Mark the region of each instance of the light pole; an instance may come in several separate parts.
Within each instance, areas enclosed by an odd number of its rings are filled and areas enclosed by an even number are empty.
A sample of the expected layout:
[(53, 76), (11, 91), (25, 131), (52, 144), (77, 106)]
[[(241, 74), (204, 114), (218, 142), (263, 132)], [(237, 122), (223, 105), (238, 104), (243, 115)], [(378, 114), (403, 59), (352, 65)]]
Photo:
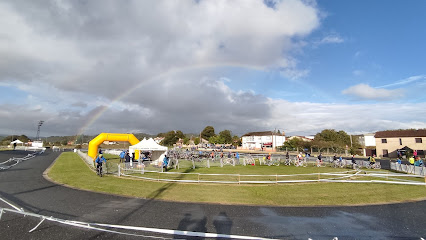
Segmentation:
[(40, 140), (39, 136), (40, 132), (40, 128), (43, 124), (45, 122), (41, 120), (40, 122), (39, 120), (37, 133), (36, 140)]

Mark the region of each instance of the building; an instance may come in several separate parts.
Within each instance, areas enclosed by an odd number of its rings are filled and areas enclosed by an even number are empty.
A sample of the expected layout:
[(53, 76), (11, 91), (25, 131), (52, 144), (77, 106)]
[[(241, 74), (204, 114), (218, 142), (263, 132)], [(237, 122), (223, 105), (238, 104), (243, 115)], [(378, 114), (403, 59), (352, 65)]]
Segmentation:
[(376, 150), (378, 157), (385, 157), (396, 158), (398, 155), (398, 151), (404, 151), (408, 149), (417, 150), (417, 154), (420, 156), (424, 156), (424, 152), (426, 151), (426, 129), (421, 129), (419, 130), (406, 130), (384, 131), (376, 132), (375, 137), (376, 146)]
[(361, 146), (362, 146), (363, 156), (369, 156), (376, 155), (376, 146), (375, 133), (368, 133), (370, 134), (366, 134), (360, 135), (358, 139)]
[(254, 150), (256, 150), (275, 151), (276, 147), (282, 146), (283, 145), (285, 141), (285, 136), (283, 132), (282, 134), (270, 131), (266, 131), (264, 132), (251, 132), (246, 134), (242, 136), (242, 145), (241, 149)]

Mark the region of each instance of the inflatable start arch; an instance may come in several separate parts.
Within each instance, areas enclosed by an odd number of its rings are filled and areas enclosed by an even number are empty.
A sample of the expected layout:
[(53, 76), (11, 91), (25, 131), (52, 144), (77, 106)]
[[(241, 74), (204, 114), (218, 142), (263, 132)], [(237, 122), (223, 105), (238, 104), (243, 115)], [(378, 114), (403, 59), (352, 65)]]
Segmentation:
[[(129, 134), (111, 133), (102, 133), (89, 142), (88, 151), (88, 155), (94, 159), (95, 159), (98, 153), (98, 146), (104, 142), (105, 141), (115, 141), (128, 142), (132, 145), (134, 145), (140, 142), (133, 134)], [(135, 151), (135, 159), (139, 159), (139, 151)]]

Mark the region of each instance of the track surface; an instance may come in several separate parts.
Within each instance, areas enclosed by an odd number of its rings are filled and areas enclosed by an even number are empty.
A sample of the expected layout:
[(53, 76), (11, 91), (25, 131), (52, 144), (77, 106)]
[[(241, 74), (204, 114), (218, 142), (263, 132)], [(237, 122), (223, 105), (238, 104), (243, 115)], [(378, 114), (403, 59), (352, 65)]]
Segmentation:
[[(60, 154), (47, 151), (41, 155), (4, 171), (0, 171), (0, 196), (30, 212), (70, 220), (136, 226), (251, 236), (285, 239), (332, 239), (336, 236), (340, 239), (418, 239), (426, 237), (426, 201), (412, 203), (350, 207), (279, 207), (257, 206), (237, 206), (170, 202), (122, 197), (77, 190), (54, 184), (44, 179), (42, 175), (45, 170)], [(137, 237), (87, 230), (48, 222), (44, 222), (32, 233), (27, 232), (41, 221), (32, 217), (24, 217), (11, 213), (4, 213), (0, 221), (0, 239), (153, 239), (148, 237)], [(0, 163), (11, 157), (24, 156), (28, 153), (16, 151), (0, 152)], [(161, 235), (166, 238), (189, 239), (184, 237)], [(9, 207), (5, 204), (0, 202), (0, 207)], [(143, 234), (153, 236), (152, 232)]]

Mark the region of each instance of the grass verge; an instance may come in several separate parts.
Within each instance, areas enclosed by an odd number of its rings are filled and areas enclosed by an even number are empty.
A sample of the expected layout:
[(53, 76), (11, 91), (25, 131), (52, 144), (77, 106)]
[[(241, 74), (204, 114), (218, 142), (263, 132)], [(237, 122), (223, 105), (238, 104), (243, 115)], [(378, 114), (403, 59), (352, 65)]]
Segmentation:
[(426, 197), (426, 186), (415, 186), (384, 184), (342, 183), (283, 184), (259, 185), (230, 185), (167, 183), (127, 179), (111, 176), (99, 177), (87, 167), (76, 153), (63, 153), (58, 159), (50, 170), (48, 176), (56, 182), (81, 189), (141, 198), (188, 202), (195, 202), (229, 204), (263, 205), (284, 206), (342, 205), (374, 204), (406, 201), (422, 199)]

